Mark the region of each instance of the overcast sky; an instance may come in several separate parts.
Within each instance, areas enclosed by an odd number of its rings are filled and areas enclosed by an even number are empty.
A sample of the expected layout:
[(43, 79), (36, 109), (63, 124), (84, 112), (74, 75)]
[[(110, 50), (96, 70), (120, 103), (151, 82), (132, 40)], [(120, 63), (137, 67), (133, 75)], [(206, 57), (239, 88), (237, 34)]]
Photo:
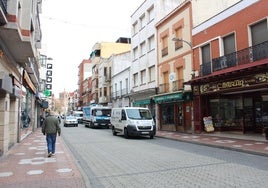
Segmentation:
[(130, 17), (144, 0), (99, 0), (95, 1), (87, 0), (43, 0), (42, 13), (40, 16), (42, 33), (42, 54), (52, 58), (53, 68), (53, 86), (52, 90), (58, 98), (58, 93), (64, 91), (71, 92), (78, 88), (78, 66), (82, 61), (84, 59), (88, 59), (92, 48), (95, 43), (103, 41), (108, 42), (115, 42), (120, 37), (130, 37), (131, 23)]

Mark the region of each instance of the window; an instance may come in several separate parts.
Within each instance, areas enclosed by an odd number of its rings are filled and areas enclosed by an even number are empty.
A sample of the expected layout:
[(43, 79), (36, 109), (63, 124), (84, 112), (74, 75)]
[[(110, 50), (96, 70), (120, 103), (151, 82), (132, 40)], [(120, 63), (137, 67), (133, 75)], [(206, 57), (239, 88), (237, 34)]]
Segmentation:
[(104, 87), (104, 97), (108, 96), (107, 95), (107, 87)]
[(134, 60), (138, 58), (138, 48), (136, 46), (133, 50), (133, 60)]
[(132, 30), (134, 36), (137, 32), (138, 34), (138, 26), (137, 21), (132, 25)]
[(156, 80), (155, 79), (155, 66), (151, 66), (153, 67), (149, 67), (149, 82)]
[(202, 64), (209, 63), (211, 61), (210, 56), (210, 44), (208, 44), (206, 45), (201, 48), (202, 54)]
[(120, 81), (120, 97), (122, 94), (122, 81)]
[(148, 23), (150, 23), (154, 18), (154, 6), (151, 6), (153, 7), (149, 8), (147, 12), (148, 12)]
[(138, 73), (136, 73), (133, 75), (134, 79), (134, 87), (137, 86), (138, 86)]
[(262, 21), (251, 26), (251, 32), (252, 42), (252, 46), (262, 43), (266, 41), (268, 41), (268, 30), (267, 21), (266, 19)]
[(267, 21), (266, 19), (262, 21), (251, 26), (251, 29), (252, 45), (253, 46), (252, 51), (253, 55), (252, 53), (253, 59), (251, 60), (255, 61), (260, 60), (267, 57), (267, 53), (268, 51), (267, 46), (266, 48), (264, 44), (262, 47), (262, 43), (268, 41), (268, 30)]
[(144, 28), (146, 24), (145, 21), (145, 15), (142, 15), (140, 18), (140, 30)]
[(165, 35), (162, 39), (162, 57), (166, 56), (167, 54), (168, 56), (168, 37), (166, 36)]
[[(175, 35), (177, 39), (182, 39), (182, 28), (180, 27), (175, 30)], [(179, 41), (175, 41), (175, 50), (179, 49), (183, 47), (183, 41), (181, 40), (177, 40)]]
[(224, 51), (224, 55), (232, 53), (236, 51), (235, 48), (235, 38), (234, 34), (230, 34), (232, 35), (229, 35), (223, 38)]
[(114, 94), (114, 97), (118, 96), (117, 95), (117, 83), (115, 83), (114, 89), (114, 93), (113, 91)]
[(146, 70), (142, 70), (141, 73), (141, 84), (145, 84), (146, 82)]
[(125, 85), (126, 91), (128, 94), (128, 89), (129, 87), (128, 82), (128, 78), (125, 79)]
[(154, 49), (155, 49), (155, 38), (153, 34), (152, 36), (148, 38), (148, 50), (150, 51)]
[(146, 54), (146, 50), (145, 41), (141, 43), (140, 48), (140, 55), (142, 56)]

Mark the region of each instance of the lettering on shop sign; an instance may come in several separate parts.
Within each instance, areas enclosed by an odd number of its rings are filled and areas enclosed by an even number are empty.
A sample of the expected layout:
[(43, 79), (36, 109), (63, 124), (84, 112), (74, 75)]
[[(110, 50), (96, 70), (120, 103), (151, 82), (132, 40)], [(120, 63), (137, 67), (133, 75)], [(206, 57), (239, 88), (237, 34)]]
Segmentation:
[(267, 73), (263, 73), (254, 75), (252, 76), (246, 77), (242, 79), (238, 79), (230, 81), (220, 82), (215, 83), (211, 83), (200, 85), (200, 93), (202, 94), (211, 92), (215, 92), (228, 89), (241, 88), (245, 88), (247, 87), (265, 83), (268, 83), (268, 71)]

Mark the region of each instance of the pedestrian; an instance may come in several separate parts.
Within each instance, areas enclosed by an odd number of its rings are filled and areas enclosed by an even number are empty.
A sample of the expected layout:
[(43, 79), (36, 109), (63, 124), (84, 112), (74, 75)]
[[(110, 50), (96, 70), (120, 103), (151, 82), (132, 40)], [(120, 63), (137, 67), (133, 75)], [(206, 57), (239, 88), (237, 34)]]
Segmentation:
[(46, 138), (48, 153), (48, 157), (50, 157), (53, 155), (55, 155), (55, 146), (57, 134), (58, 134), (59, 137), (61, 133), (61, 130), (58, 119), (52, 111), (48, 112), (48, 116), (45, 119), (43, 123), (42, 130), (42, 132), (45, 136), (46, 134)]

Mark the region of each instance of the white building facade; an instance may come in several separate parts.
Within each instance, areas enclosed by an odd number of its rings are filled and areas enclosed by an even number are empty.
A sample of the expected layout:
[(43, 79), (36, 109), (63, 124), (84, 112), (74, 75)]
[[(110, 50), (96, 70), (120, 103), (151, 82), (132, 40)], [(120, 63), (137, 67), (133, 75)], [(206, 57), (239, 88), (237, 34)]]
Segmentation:
[(113, 107), (125, 107), (130, 106), (129, 94), (130, 92), (130, 73), (131, 59), (131, 55), (130, 51), (119, 54), (110, 56), (110, 59), (112, 67), (111, 71), (111, 75), (112, 95), (111, 95)]

